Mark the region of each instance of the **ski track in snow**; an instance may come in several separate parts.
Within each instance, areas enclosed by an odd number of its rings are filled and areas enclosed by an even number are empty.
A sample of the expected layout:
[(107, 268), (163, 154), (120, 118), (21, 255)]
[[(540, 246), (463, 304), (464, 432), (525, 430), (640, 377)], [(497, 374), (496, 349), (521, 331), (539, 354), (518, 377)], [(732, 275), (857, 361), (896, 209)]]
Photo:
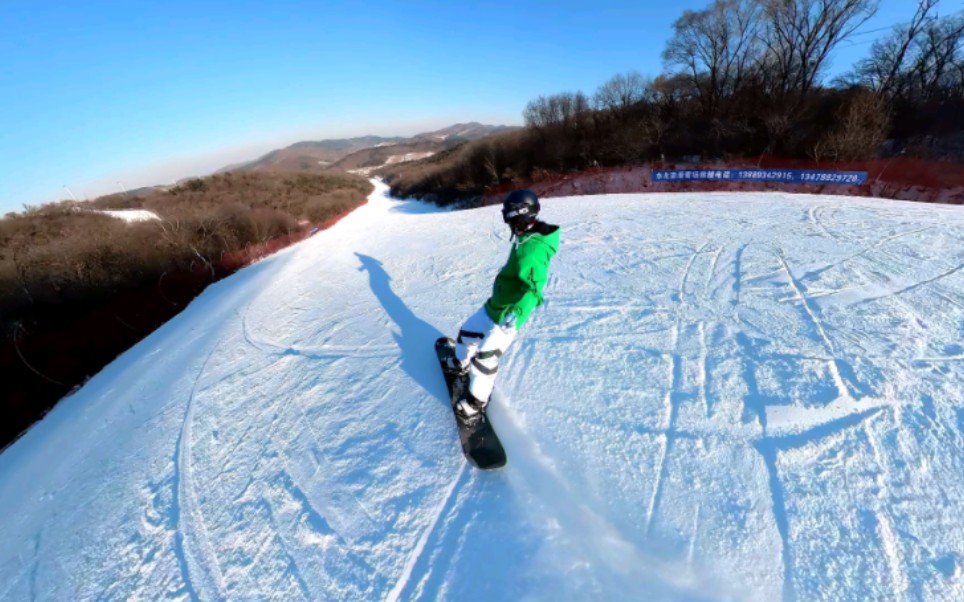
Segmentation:
[(186, 586), (193, 599), (215, 599), (224, 597), (223, 580), (204, 520), (198, 511), (197, 496), (191, 466), (191, 446), (194, 399), (200, 382), (212, 354), (209, 354), (202, 365), (187, 405), (182, 428), (175, 446), (174, 471), (175, 506), (174, 515), (177, 523), (176, 542), (176, 552)]
[(451, 334), (484, 300), (510, 245), (496, 207), (457, 213), (389, 198), (380, 183), (368, 203), (336, 225), (209, 288), (183, 313), (115, 361), (0, 456), (0, 600), (639, 600), (964, 600), (964, 269), (964, 208), (864, 199), (782, 194), (634, 194), (547, 199), (544, 218), (562, 227), (562, 243), (540, 308), (504, 360), (490, 414), (510, 457), (505, 470), (482, 474), (464, 463), (431, 344), (441, 333)]
[(451, 504), (458, 486), (462, 483), (469, 470), (465, 464), (463, 464), (456, 478), (452, 482), (442, 501), (439, 505), (437, 511), (433, 513), (432, 520), (417, 543), (409, 559), (404, 568), (403, 573), (396, 584), (385, 599), (389, 602), (397, 602), (408, 585), (415, 567), (424, 551), (428, 540), (434, 531), (438, 521)]

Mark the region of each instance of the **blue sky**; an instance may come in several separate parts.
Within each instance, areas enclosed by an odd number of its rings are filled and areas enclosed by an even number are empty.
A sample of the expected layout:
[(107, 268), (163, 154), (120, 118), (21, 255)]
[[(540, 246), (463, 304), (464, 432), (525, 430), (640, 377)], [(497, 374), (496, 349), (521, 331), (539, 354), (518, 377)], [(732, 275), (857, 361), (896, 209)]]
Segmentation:
[[(0, 5), (0, 214), (30, 204), (69, 197), (65, 184), (79, 199), (198, 174), (298, 141), (370, 134), (407, 135), (465, 121), (519, 125), (524, 104), (539, 95), (571, 90), (593, 91), (614, 74), (634, 70), (654, 75), (662, 70), (660, 55), (675, 19), (686, 9), (702, 9), (710, 0), (557, 2), (491, 1), (476, 4), (434, 0), (403, 2), (372, 0), (367, 2), (249, 1), (86, 2), (8, 0)], [(908, 19), (915, 4), (909, 0), (883, 0), (880, 14), (862, 28), (865, 32)], [(858, 36), (835, 56), (835, 69), (846, 67), (862, 56), (879, 32)]]

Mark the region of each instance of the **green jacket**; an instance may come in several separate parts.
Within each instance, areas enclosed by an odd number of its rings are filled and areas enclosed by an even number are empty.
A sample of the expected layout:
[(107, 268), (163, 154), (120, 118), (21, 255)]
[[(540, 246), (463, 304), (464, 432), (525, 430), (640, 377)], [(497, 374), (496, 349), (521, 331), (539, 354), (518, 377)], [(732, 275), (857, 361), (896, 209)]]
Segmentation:
[(488, 315), (495, 323), (502, 324), (508, 314), (516, 315), (515, 326), (519, 329), (534, 309), (543, 302), (542, 292), (547, 280), (550, 259), (556, 254), (559, 244), (559, 227), (537, 222), (534, 228), (514, 241), (508, 260), (495, 279), (492, 295), (486, 303), (485, 308)]

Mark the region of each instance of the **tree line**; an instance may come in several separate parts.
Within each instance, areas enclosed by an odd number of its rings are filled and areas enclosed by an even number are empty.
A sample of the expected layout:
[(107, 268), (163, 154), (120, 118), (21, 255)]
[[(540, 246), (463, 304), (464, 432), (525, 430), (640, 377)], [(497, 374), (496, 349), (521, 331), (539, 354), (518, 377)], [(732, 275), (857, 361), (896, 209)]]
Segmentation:
[(652, 78), (635, 71), (613, 76), (593, 93), (563, 92), (535, 98), (523, 108), (525, 131), (483, 140), (419, 164), (386, 171), (395, 193), (426, 197), (444, 203), (481, 194), (484, 188), (516, 177), (527, 178), (540, 170), (563, 171), (657, 161), (695, 161), (767, 154), (820, 161), (851, 161), (901, 153), (924, 158), (964, 161), (964, 11), (940, 14), (940, 0), (917, 0), (912, 20), (882, 32), (865, 57), (832, 81), (826, 81), (832, 54), (860, 36), (879, 32), (860, 30), (879, 9), (879, 0), (715, 0), (702, 10), (686, 11), (677, 19), (662, 54), (664, 72)]

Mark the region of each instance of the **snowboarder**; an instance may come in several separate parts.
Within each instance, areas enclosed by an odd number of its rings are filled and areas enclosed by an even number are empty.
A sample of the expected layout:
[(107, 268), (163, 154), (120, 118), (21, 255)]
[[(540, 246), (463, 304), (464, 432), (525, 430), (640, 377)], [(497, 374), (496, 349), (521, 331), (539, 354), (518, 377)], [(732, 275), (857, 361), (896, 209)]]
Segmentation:
[(529, 190), (521, 189), (510, 192), (503, 202), (502, 215), (512, 234), (512, 245), (508, 260), (495, 278), (492, 295), (479, 310), (467, 319), (460, 329), (456, 341), (456, 357), (451, 360), (458, 363), (448, 368), (470, 376), (467, 397), (458, 401), (455, 407), (456, 414), (463, 423), (470, 425), (478, 421), (484, 414), (492, 392), (500, 358), (506, 351), (534, 309), (543, 302), (542, 292), (547, 280), (550, 260), (557, 252), (559, 243), (559, 227), (538, 220), (540, 205), (537, 195)]

